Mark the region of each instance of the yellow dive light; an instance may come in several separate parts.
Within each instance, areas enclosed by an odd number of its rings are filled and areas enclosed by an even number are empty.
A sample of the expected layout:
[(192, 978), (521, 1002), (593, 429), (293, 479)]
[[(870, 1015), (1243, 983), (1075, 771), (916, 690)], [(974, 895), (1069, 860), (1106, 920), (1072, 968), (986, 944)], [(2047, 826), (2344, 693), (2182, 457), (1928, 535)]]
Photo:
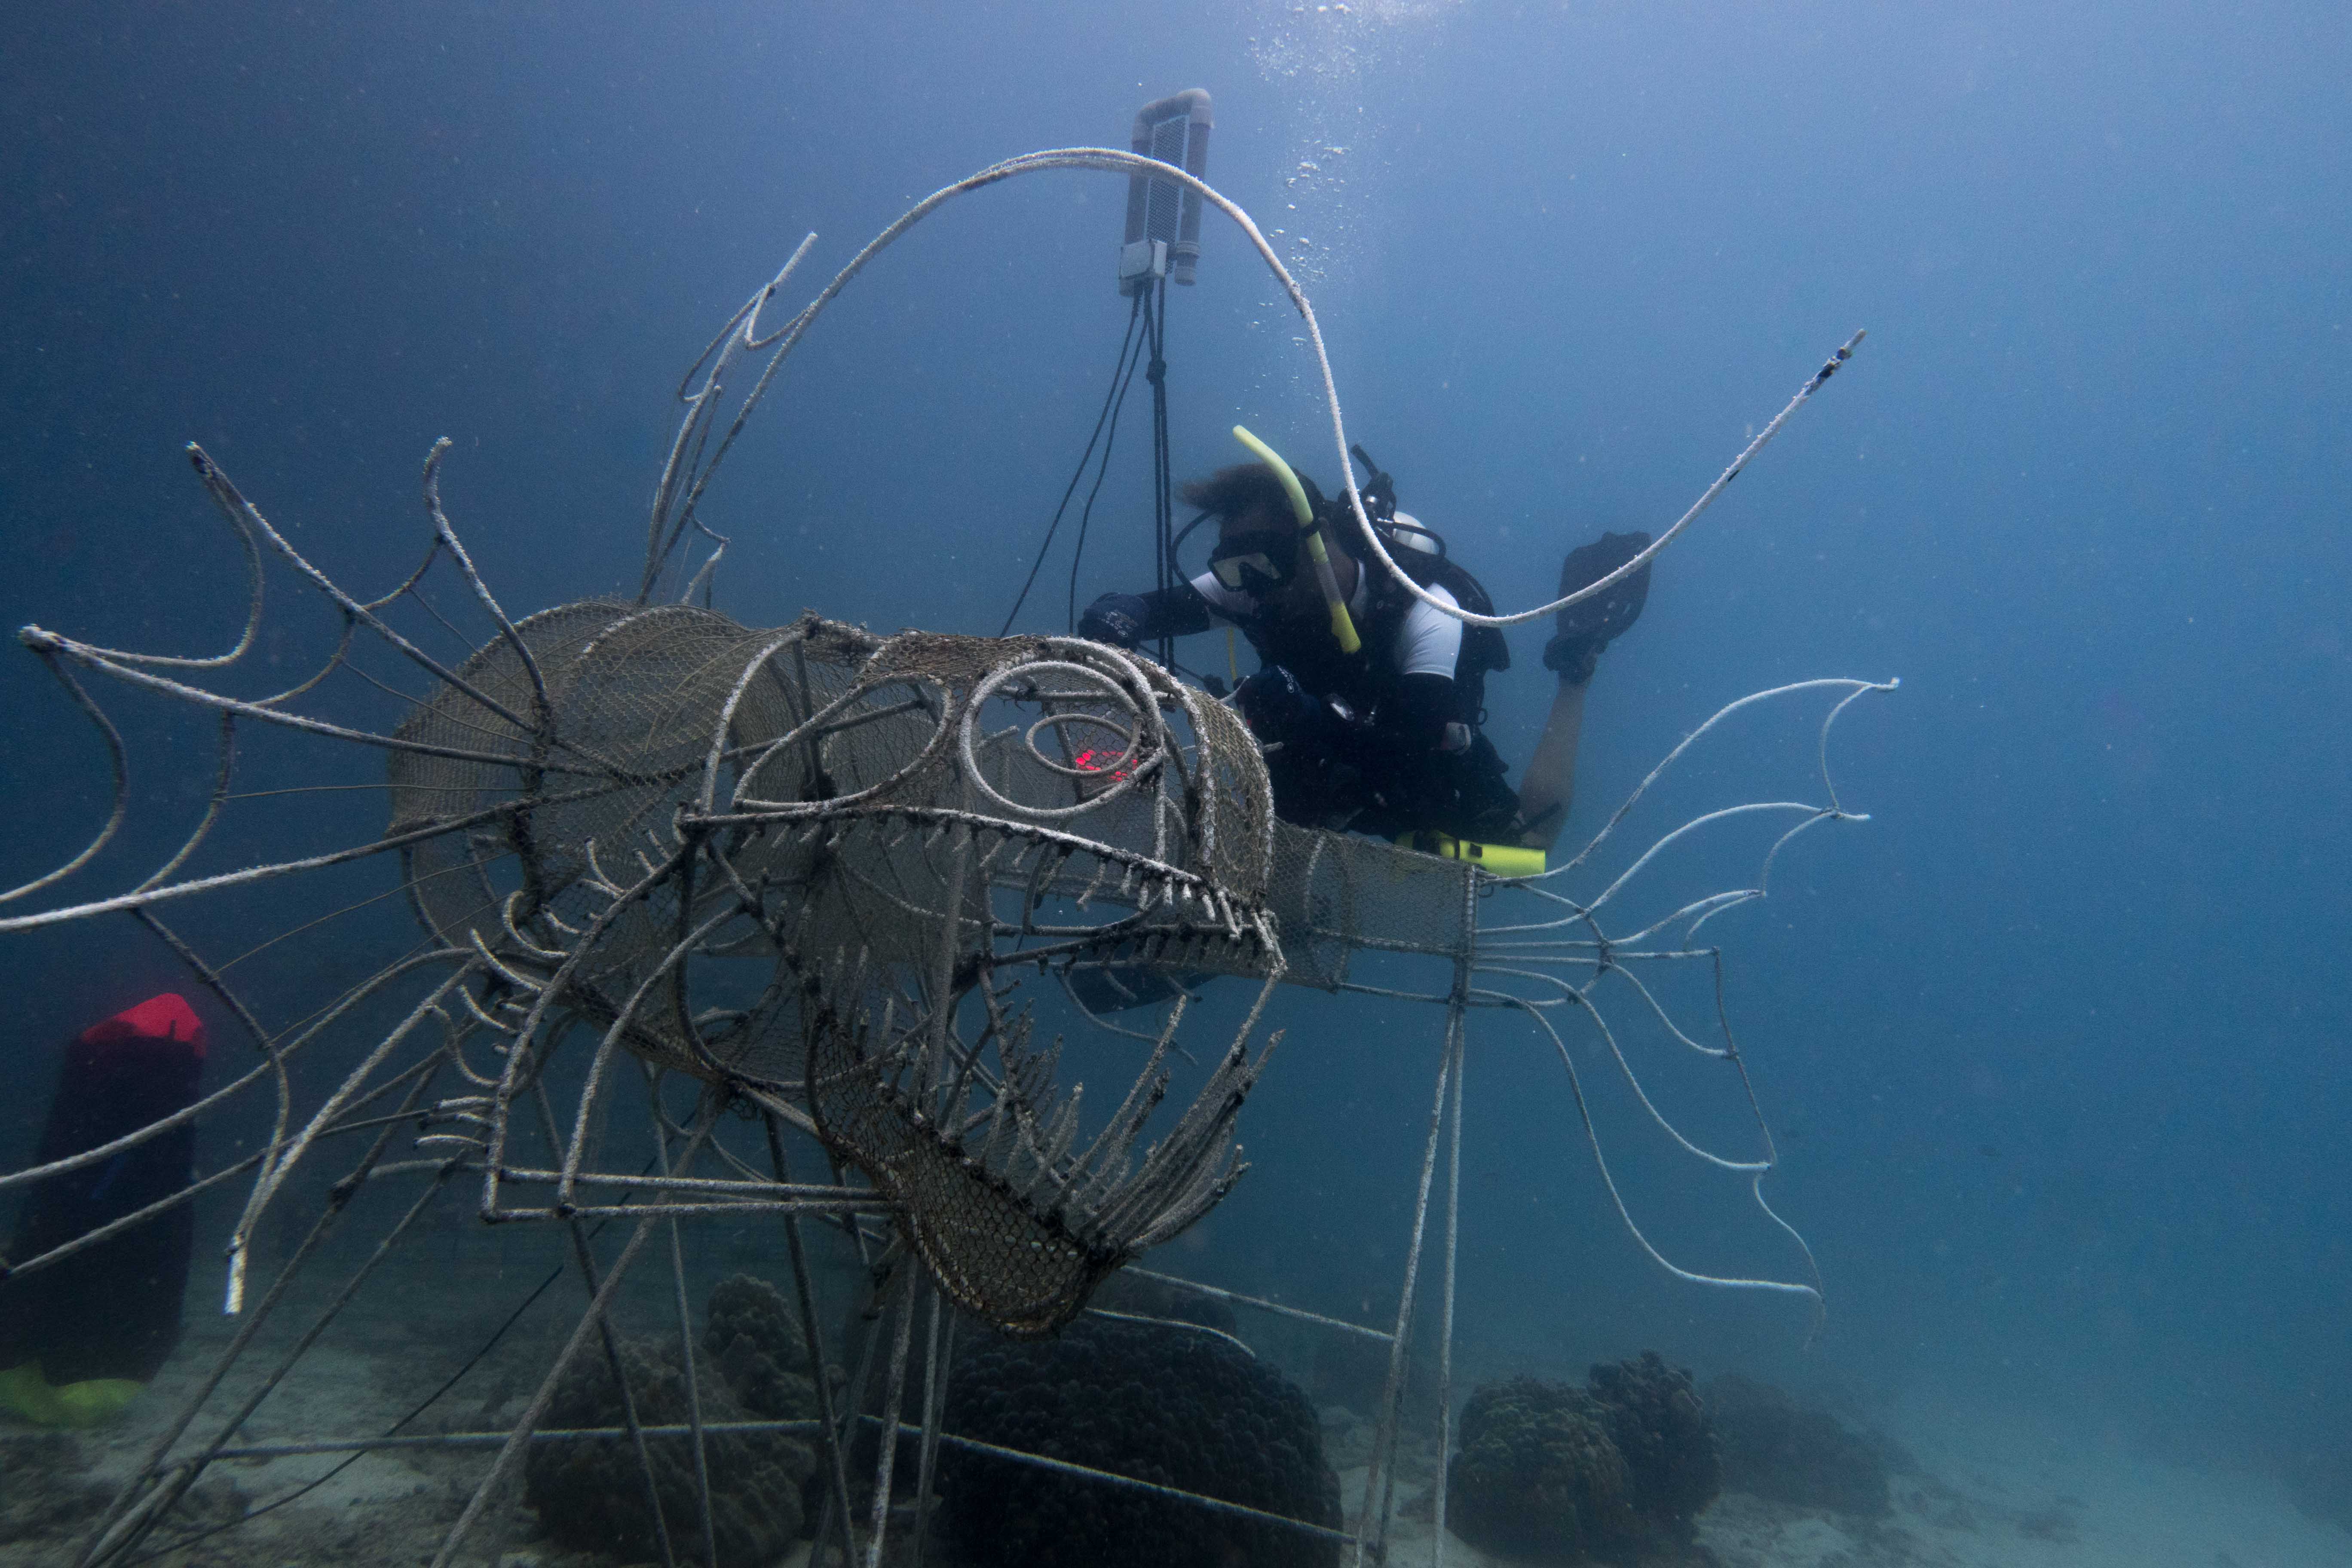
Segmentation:
[(1513, 878), (1543, 875), (1547, 863), (1544, 850), (1458, 839), (1438, 831), (1423, 829), (1400, 835), (1395, 841), (1400, 847), (1423, 853), (1469, 861), (1497, 877)]
[(1246, 428), (1238, 425), (1233, 427), (1234, 437), (1276, 474), (1288, 498), (1329, 614), (1332, 633), (1342, 652), (1352, 655), (1360, 651), (1361, 644), (1338, 585), (1336, 575), (1301, 483), (1286, 460)]

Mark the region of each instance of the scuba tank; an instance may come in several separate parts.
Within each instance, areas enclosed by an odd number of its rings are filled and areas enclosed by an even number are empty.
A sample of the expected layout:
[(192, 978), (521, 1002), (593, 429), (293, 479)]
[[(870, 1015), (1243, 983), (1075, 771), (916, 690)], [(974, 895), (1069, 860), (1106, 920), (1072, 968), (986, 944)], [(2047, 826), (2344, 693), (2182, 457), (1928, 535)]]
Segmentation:
[[(1444, 588), (1463, 609), (1486, 616), (1496, 613), (1491, 596), (1473, 573), (1451, 558), (1444, 537), (1397, 509), (1393, 477), (1379, 467), (1361, 444), (1354, 444), (1349, 452), (1372, 476), (1359, 489), (1367, 514), (1399, 568), (1423, 588)], [(1465, 719), (1475, 727), (1484, 721), (1484, 682), (1487, 674), (1510, 668), (1509, 646), (1498, 628), (1464, 626), (1463, 653), (1455, 675)], [(1335, 531), (1361, 569), (1373, 573), (1373, 614), (1395, 609), (1399, 599), (1409, 599), (1373, 562), (1341, 498), (1324, 503)]]
[[(1464, 608), (1479, 615), (1494, 615), (1493, 600), (1474, 574), (1450, 558), (1443, 537), (1396, 508), (1394, 481), (1359, 443), (1349, 452), (1372, 476), (1359, 490), (1366, 514), (1402, 573), (1423, 588), (1442, 587)], [(1370, 553), (1342, 501), (1327, 500), (1260, 439), (1238, 425), (1233, 432), (1282, 481), (1330, 618), (1333, 641), (1349, 660), (1360, 656), (1363, 641), (1342, 598), (1323, 542), (1328, 525), (1365, 571), (1373, 571)], [(1287, 689), (1278, 695), (1258, 676), (1244, 683), (1244, 716), (1262, 740), (1285, 742), (1268, 762), (1289, 773), (1330, 752), (1330, 718), (1288, 671), (1278, 671)], [(1547, 866), (1543, 850), (1466, 839), (1433, 829), (1415, 829), (1394, 840), (1402, 847), (1473, 862), (1497, 877), (1539, 876)], [(1510, 666), (1508, 646), (1497, 628), (1465, 626), (1454, 679), (1461, 721), (1473, 731), (1484, 721), (1485, 676)], [(1341, 774), (1353, 773), (1332, 755), (1331, 778), (1287, 778), (1288, 793), (1339, 806), (1352, 794)], [(1412, 601), (1383, 571), (1372, 578), (1370, 613), (1376, 617), (1410, 614)], [(1325, 743), (1310, 743), (1309, 732)]]

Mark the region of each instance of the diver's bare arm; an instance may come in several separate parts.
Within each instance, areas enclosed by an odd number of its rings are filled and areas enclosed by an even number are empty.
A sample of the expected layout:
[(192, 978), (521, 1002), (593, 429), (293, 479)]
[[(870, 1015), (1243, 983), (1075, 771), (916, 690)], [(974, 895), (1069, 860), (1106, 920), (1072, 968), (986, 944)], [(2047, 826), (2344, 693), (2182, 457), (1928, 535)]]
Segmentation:
[(1562, 677), (1544, 730), (1525, 771), (1519, 791), (1522, 820), (1529, 825), (1520, 836), (1521, 844), (1548, 851), (1560, 834), (1571, 803), (1582, 716), (1589, 683), (1571, 684)]

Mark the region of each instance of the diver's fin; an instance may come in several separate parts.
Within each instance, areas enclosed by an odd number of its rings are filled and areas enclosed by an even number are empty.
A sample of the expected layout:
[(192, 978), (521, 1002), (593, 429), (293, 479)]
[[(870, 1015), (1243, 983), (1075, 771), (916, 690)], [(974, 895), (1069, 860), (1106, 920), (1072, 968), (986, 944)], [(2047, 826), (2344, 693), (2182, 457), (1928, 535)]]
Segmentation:
[[(1545, 647), (1541, 661), (1575, 687), (1587, 683), (1594, 673), (1600, 653), (1636, 622), (1646, 601), (1652, 568), (1646, 563), (1605, 592), (1557, 612), (1558, 633)], [(1570, 552), (1563, 562), (1559, 591), (1562, 596), (1588, 586), (1615, 572), (1650, 545), (1653, 538), (1643, 531), (1608, 532)]]

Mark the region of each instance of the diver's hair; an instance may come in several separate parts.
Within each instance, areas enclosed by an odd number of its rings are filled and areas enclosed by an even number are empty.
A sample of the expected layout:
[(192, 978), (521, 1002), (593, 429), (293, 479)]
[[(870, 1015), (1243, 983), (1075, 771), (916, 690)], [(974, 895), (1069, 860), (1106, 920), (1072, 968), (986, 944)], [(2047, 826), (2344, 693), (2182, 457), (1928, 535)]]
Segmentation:
[(1262, 463), (1244, 463), (1222, 468), (1207, 478), (1186, 480), (1176, 490), (1181, 503), (1229, 521), (1246, 516), (1261, 509), (1270, 510), (1278, 523), (1290, 518), (1290, 505), (1286, 491), (1278, 478)]

